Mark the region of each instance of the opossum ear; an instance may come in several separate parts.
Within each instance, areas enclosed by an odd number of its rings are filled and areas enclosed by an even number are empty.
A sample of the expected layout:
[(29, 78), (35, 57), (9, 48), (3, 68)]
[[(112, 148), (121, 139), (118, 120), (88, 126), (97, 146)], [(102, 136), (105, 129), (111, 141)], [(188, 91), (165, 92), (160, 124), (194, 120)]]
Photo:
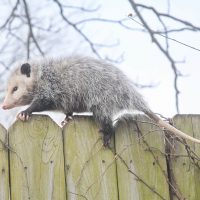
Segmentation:
[(30, 77), (31, 69), (31, 68), (30, 64), (26, 63), (24, 64), (22, 64), (21, 69), (21, 73), (27, 75), (25, 76)]

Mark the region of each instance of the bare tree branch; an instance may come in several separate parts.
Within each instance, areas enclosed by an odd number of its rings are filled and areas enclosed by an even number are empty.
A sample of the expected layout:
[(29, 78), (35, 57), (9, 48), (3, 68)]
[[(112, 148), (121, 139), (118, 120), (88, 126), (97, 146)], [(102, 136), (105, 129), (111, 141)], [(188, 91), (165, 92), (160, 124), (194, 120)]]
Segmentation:
[[(164, 17), (172, 20), (178, 22), (182, 23), (182, 24), (187, 26), (193, 28), (194, 31), (199, 31), (200, 29), (200, 27), (198, 27), (192, 24), (192, 23), (181, 19), (168, 14), (159, 12), (154, 8), (150, 6), (148, 6), (141, 4), (135, 4), (138, 9), (140, 7), (153, 11), (155, 15), (159, 18)], [(134, 4), (134, 1), (133, 2)]]
[[(144, 4), (135, 3), (135, 1), (133, 0), (128, 0), (135, 13), (141, 22), (142, 23), (136, 22), (141, 25), (146, 29), (150, 36), (152, 41), (159, 49), (165, 56), (168, 60), (169, 61), (174, 74), (174, 85), (175, 93), (176, 109), (178, 113), (180, 112), (179, 105), (179, 94), (180, 92), (178, 88), (178, 78), (182, 76), (180, 72), (177, 68), (176, 63), (177, 63), (172, 56), (169, 51), (169, 42), (170, 40), (185, 46), (193, 49), (197, 51), (200, 51), (199, 49), (185, 43), (169, 37), (168, 34), (174, 32), (181, 32), (186, 30), (189, 31), (200, 31), (200, 27), (194, 25), (190, 22), (181, 19), (173, 16), (169, 13), (170, 5), (170, 1), (168, 0), (168, 14), (160, 12), (153, 7), (144, 5)], [(151, 11), (153, 12), (162, 26), (163, 30), (164, 31), (157, 31), (153, 30), (146, 19), (144, 18), (139, 10), (140, 8)], [(164, 20), (166, 20), (166, 19), (174, 21), (179, 23), (184, 26), (184, 27), (176, 29), (168, 29)], [(165, 38), (165, 49), (163, 46), (160, 41), (159, 42), (155, 35), (158, 35), (164, 38)], [(130, 18), (135, 21), (136, 20), (131, 17), (131, 15), (129, 15)]]
[(17, 0), (16, 3), (13, 8), (10, 14), (6, 20), (5, 20), (4, 24), (0, 26), (0, 30), (1, 29), (5, 28), (10, 21), (13, 20), (14, 14), (15, 16), (15, 11), (16, 11), (18, 6), (20, 2), (20, 0)]
[[(141, 29), (137, 29), (130, 27), (123, 22), (129, 21), (127, 20), (129, 19), (114, 20), (102, 18), (94, 18), (84, 19), (76, 22), (72, 22), (65, 16), (63, 7), (64, 9), (65, 5), (61, 4), (59, 0), (53, 0), (57, 5), (59, 8), (60, 14), (62, 18), (68, 25), (72, 26), (77, 33), (87, 42), (90, 47), (92, 51), (98, 58), (102, 58), (97, 49), (97, 46), (106, 47), (110, 47), (114, 45), (110, 45), (98, 44), (94, 42), (83, 32), (79, 26), (85, 23), (91, 22), (95, 22), (110, 23), (117, 24), (126, 29), (134, 31), (144, 31)], [(118, 63), (122, 61), (122, 59), (120, 59), (124, 56), (122, 54), (119, 58), (114, 60), (106, 56), (105, 59), (112, 62)], [(79, 9), (81, 8), (79, 7), (78, 7)], [(85, 7), (84, 10), (86, 10)]]
[(175, 64), (175, 63), (168, 51), (165, 50), (161, 45), (156, 38), (155, 39), (154, 33), (150, 27), (148, 25), (142, 16), (139, 12), (137, 8), (137, 5), (133, 2), (135, 1), (130, 0), (129, 1), (138, 17), (141, 21), (144, 26), (148, 31), (148, 32), (150, 35), (152, 40), (161, 51), (167, 58), (170, 61), (171, 65), (172, 70), (173, 68), (174, 76), (174, 84), (175, 92), (176, 104), (176, 108), (178, 113), (180, 112), (179, 107), (179, 100), (178, 96), (180, 92), (178, 88), (178, 86), (177, 82), (179, 74), (178, 75), (177, 70)]
[(41, 48), (34, 34), (33, 30), (32, 26), (33, 27), (31, 20), (30, 14), (28, 8), (28, 6), (26, 0), (23, 0), (25, 11), (25, 13), (27, 18), (28, 28), (29, 26), (29, 31), (27, 41), (27, 59), (29, 59), (30, 55), (30, 41), (31, 37), (41, 55), (44, 56), (44, 53)]
[(76, 6), (66, 5), (62, 4), (62, 7), (74, 9), (76, 9), (86, 12), (93, 12), (97, 11), (102, 7), (99, 5), (95, 8), (94, 9), (90, 9), (78, 6)]
[[(111, 59), (108, 55), (102, 55), (102, 48), (113, 48), (120, 45), (120, 40), (115, 39), (107, 43), (102, 43), (93, 39), (85, 30), (85, 25), (92, 23), (101, 23), (119, 26), (126, 30), (144, 32), (149, 34), (152, 41), (167, 59), (169, 62), (174, 75), (174, 81), (173, 81), (175, 93), (176, 107), (178, 113), (179, 111), (179, 93), (178, 82), (179, 78), (183, 76), (177, 67), (179, 62), (174, 59), (174, 55), (171, 54), (171, 41), (175, 42), (198, 51), (200, 51), (199, 49), (170, 37), (170, 34), (179, 33), (186, 31), (200, 32), (200, 27), (186, 20), (173, 16), (170, 12), (171, 4), (171, 0), (166, 0), (166, 13), (162, 12), (155, 8), (141, 3), (137, 3), (133, 0), (128, 1), (135, 12), (131, 19), (139, 18), (140, 22), (136, 22), (141, 25), (143, 25), (138, 28), (131, 26), (128, 18), (116, 19), (107, 19), (104, 17), (98, 17), (95, 12), (100, 11), (100, 5), (93, 8), (86, 8), (80, 5), (75, 6), (73, 5), (65, 5), (64, 1), (58, 0), (54, 0), (48, 1), (48, 5), (58, 7), (58, 16), (47, 16), (44, 21), (39, 14), (31, 13), (34, 12), (30, 7), (30, 2), (26, 0), (15, 0), (12, 5), (10, 1), (7, 5), (12, 7), (6, 18), (1, 20), (0, 31), (7, 41), (6, 42), (2, 40), (0, 48), (1, 54), (12, 57), (9, 59), (13, 62), (20, 57), (26, 56), (28, 59), (35, 55), (41, 54), (40, 55), (44, 56), (47, 48), (48, 49), (56, 43), (51, 41), (60, 41), (59, 34), (64, 32), (67, 33), (67, 28), (70, 27), (77, 33), (78, 39), (80, 38), (98, 58), (104, 58), (111, 62), (119, 63), (123, 61), (123, 51), (120, 56), (112, 55)], [(143, 11), (146, 11), (154, 15), (158, 21), (159, 27), (156, 29), (152, 27), (151, 23), (143, 17)], [(77, 18), (77, 20), (72, 20), (71, 16), (68, 11), (77, 11), (78, 15), (84, 13), (92, 14), (92, 16), (85, 15), (84, 18)], [(136, 87), (142, 88), (147, 87), (153, 87), (157, 85), (153, 84), (138, 84), (137, 82)], [(10, 67), (10, 62), (6, 61), (7, 62), (2, 61), (1, 66), (7, 71)], [(170, 27), (168, 26), (168, 22), (175, 22), (178, 26)], [(158, 37), (164, 37), (164, 42), (158, 39)], [(43, 10), (42, 6), (39, 5), (39, 10)]]
[(90, 18), (88, 19), (84, 19), (80, 21), (76, 22), (76, 25), (80, 25), (84, 23), (93, 22), (98, 22), (109, 23), (118, 24), (125, 28), (129, 30), (136, 31), (142, 31), (142, 29), (138, 29), (134, 28), (131, 27), (126, 25), (127, 24), (123, 23), (129, 20), (126, 18), (119, 20), (115, 20), (100, 18)]
[(78, 32), (89, 45), (91, 48), (94, 54), (99, 58), (101, 58), (101, 56), (95, 48), (95, 46), (93, 42), (91, 42), (91, 40), (84, 34), (82, 30), (77, 27), (77, 25), (68, 20), (66, 16), (64, 15), (63, 8), (62, 4), (58, 1), (60, 0), (53, 0), (57, 5), (59, 7), (60, 13), (61, 16), (66, 23), (74, 28), (75, 31)]

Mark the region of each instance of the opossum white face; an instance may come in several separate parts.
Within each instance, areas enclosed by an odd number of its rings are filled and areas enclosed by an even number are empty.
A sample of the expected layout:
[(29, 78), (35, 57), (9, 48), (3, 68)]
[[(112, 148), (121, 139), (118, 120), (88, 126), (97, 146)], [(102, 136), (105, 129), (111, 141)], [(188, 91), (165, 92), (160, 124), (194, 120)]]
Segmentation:
[(6, 96), (3, 103), (2, 108), (5, 109), (10, 109), (15, 107), (20, 106), (26, 105), (31, 103), (33, 94), (31, 94), (33, 91), (33, 75), (31, 71), (31, 66), (28, 63), (24, 64), (15, 70), (11, 75), (8, 81)]

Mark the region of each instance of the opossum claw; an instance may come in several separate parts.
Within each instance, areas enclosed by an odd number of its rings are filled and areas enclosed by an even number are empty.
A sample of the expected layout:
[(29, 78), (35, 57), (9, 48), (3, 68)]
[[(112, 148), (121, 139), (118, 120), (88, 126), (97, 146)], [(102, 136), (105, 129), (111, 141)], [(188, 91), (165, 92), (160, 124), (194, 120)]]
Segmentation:
[(64, 119), (61, 123), (62, 128), (65, 124), (67, 124), (67, 122), (69, 122)]
[(30, 113), (27, 112), (27, 111), (23, 111), (21, 112), (17, 115), (17, 119), (21, 120), (22, 121), (28, 121), (30, 118)]
[(62, 128), (65, 124), (66, 124), (71, 120), (73, 119), (72, 113), (68, 113), (68, 115), (67, 113), (65, 118), (61, 123)]

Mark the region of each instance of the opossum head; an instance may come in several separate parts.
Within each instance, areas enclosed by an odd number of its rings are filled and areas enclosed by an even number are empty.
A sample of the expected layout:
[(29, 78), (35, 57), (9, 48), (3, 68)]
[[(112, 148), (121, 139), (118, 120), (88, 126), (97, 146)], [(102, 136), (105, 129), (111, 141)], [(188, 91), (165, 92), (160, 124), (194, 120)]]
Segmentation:
[(30, 104), (33, 98), (34, 84), (34, 74), (32, 71), (31, 65), (27, 63), (23, 64), (14, 71), (13, 72), (10, 76), (8, 80), (7, 89), (6, 95), (2, 106), (3, 109), (10, 109), (19, 106), (27, 105)]

